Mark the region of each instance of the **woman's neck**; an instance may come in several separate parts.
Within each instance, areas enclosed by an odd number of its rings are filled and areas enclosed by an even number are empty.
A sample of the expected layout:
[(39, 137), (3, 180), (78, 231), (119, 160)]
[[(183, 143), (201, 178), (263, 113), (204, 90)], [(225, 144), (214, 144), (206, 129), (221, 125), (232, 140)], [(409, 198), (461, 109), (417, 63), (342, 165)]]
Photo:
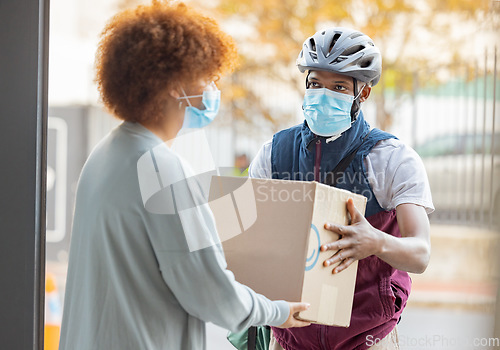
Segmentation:
[(164, 113), (166, 114), (158, 119), (159, 120), (141, 122), (140, 124), (149, 130), (169, 145), (173, 141), (182, 127), (183, 118), (179, 112), (185, 113), (182, 111), (176, 111), (172, 113)]

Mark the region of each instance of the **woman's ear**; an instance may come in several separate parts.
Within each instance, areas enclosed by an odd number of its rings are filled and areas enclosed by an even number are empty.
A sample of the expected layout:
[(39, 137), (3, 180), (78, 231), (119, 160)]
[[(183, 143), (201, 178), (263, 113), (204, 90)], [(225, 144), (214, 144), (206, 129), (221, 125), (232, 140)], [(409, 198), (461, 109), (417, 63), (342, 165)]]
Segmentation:
[(171, 91), (170, 89), (169, 95), (175, 99), (177, 99), (182, 96), (181, 95), (179, 91), (172, 89)]
[(368, 98), (370, 95), (371, 91), (371, 87), (368, 85), (366, 85), (361, 92), (360, 98), (360, 102), (365, 102)]

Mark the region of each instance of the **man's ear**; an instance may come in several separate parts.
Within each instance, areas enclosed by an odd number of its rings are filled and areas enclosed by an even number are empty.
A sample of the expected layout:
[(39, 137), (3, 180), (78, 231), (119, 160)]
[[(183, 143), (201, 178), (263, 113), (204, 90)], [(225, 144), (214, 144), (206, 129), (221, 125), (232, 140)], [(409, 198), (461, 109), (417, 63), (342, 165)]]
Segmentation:
[(367, 100), (371, 93), (371, 87), (367, 85), (366, 85), (361, 92), (361, 94), (359, 100), (361, 102), (365, 102)]

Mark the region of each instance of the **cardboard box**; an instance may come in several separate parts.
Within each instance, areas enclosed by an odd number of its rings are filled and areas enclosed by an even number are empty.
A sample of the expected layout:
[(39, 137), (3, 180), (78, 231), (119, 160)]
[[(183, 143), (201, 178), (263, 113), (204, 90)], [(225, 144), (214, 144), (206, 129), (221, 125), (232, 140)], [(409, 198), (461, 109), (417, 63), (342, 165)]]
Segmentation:
[(273, 300), (301, 301), (310, 303), (311, 307), (299, 315), (302, 319), (321, 324), (349, 327), (357, 269), (357, 261), (345, 270), (337, 274), (331, 274), (334, 266), (324, 267), (322, 262), (333, 255), (334, 251), (320, 252), (320, 245), (339, 239), (338, 235), (324, 229), (324, 222), (330, 222), (345, 225), (349, 222), (346, 204), (348, 198), (353, 198), (355, 206), (364, 214), (366, 203), (365, 197), (314, 182), (306, 182), (264, 179), (255, 179), (214, 176), (210, 186), (209, 204), (213, 212), (229, 269), (235, 274), (236, 280)]

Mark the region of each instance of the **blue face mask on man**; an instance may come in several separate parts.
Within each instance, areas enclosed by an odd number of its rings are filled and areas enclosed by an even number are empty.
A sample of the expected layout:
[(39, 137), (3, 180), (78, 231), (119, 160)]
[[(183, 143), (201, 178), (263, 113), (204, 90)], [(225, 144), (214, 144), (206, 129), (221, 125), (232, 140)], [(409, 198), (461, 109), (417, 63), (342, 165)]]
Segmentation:
[[(319, 136), (328, 137), (340, 134), (350, 128), (351, 124), (351, 110), (355, 97), (330, 90), (326, 88), (320, 88), (318, 89), (306, 89), (303, 104), (303, 112), (308, 125), (312, 132)], [(356, 98), (360, 96), (363, 86)]]
[[(216, 87), (214, 83), (212, 83), (203, 91), (202, 95), (197, 95), (187, 96), (183, 89), (184, 96), (177, 99), (186, 99), (189, 106), (185, 108), (184, 122), (182, 128), (201, 128), (210, 124), (215, 118), (219, 110), (220, 106), (221, 93)], [(196, 98), (198, 97), (202, 97), (202, 102), (205, 107), (206, 108), (201, 110), (191, 105), (190, 98)]]

